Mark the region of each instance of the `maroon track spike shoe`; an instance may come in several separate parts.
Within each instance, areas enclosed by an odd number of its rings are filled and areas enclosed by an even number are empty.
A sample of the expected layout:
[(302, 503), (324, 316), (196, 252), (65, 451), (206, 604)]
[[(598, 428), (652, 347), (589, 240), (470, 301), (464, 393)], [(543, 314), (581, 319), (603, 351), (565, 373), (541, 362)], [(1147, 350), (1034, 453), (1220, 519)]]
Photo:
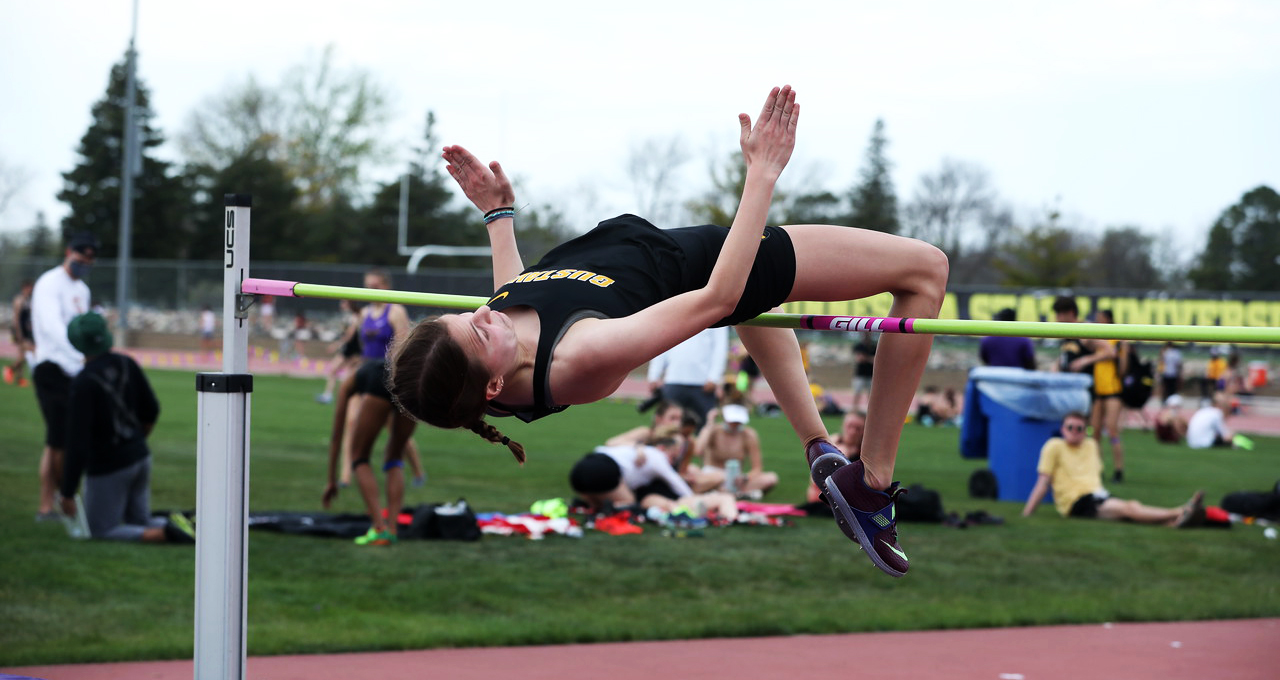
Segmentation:
[[(819, 499), (829, 506), (833, 506), (826, 489), (826, 481), (835, 471), (849, 464), (849, 459), (835, 446), (825, 439), (820, 438), (812, 441), (806, 446), (806, 456), (811, 468), (811, 479), (819, 490)], [(860, 545), (858, 537), (847, 522), (837, 522), (847, 537)]]
[(806, 447), (805, 451), (806, 457), (811, 469), (811, 477), (813, 481), (821, 490), (825, 488), (825, 481), (835, 470), (848, 464), (849, 460), (838, 448), (825, 439), (819, 438), (810, 442)]
[(909, 567), (908, 559), (897, 543), (895, 502), (898, 495), (905, 492), (896, 481), (885, 491), (874, 490), (865, 483), (863, 462), (855, 460), (837, 468), (826, 479), (823, 487), (839, 526), (849, 537), (858, 542), (877, 568), (896, 578), (905, 575)]

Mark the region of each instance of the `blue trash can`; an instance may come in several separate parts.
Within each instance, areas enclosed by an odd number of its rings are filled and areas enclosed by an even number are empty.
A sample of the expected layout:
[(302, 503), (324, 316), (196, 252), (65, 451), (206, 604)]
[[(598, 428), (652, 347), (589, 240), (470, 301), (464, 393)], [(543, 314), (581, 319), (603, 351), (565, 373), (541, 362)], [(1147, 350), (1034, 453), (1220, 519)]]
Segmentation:
[(1025, 501), (1036, 482), (1039, 453), (1044, 443), (1058, 431), (1062, 417), (1073, 411), (1088, 413), (1091, 376), (1083, 374), (1043, 372), (1004, 367), (978, 367), (971, 370), (966, 389), (964, 416), (961, 429), (960, 452), (964, 458), (986, 458), (997, 480), (999, 500)]

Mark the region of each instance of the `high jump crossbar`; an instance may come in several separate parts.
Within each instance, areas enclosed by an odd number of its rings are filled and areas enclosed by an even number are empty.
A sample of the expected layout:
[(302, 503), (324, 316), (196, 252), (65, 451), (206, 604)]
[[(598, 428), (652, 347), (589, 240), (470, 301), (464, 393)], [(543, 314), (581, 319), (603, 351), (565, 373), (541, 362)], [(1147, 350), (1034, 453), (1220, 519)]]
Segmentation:
[[(1266, 327), (1169, 325), (998, 321), (765, 313), (747, 321), (742, 325), (810, 330), (975, 336), (1015, 336), (1041, 338), (1066, 338), (1149, 341), (1280, 344), (1280, 328)], [(485, 297), (348, 287), (248, 278), (241, 283), (242, 293), (304, 298), (343, 299), (379, 303), (391, 303), (459, 310), (474, 310), (487, 302)]]
[[(479, 308), (487, 299), (480, 297), (343, 287), (249, 278), (250, 196), (230, 193), (224, 197), (224, 220), (220, 246), (224, 257), (222, 373), (197, 373), (197, 531), (195, 563), (194, 680), (244, 680), (246, 669), (249, 462), (252, 377), (248, 372), (248, 310), (255, 295), (359, 300), (463, 310)], [(958, 335), (1009, 335), (1029, 337), (1192, 341), (1280, 344), (1280, 330), (1267, 327), (1251, 327), (1043, 323), (787, 314), (770, 314), (751, 319), (746, 325), (802, 329)]]

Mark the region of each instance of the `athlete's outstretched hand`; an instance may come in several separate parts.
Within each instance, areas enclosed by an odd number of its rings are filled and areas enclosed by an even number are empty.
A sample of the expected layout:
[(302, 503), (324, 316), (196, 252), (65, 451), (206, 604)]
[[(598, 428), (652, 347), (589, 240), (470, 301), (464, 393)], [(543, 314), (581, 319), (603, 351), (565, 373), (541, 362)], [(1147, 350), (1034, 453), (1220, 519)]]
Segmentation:
[(446, 169), (470, 200), (484, 213), (497, 208), (513, 206), (515, 198), (511, 184), (497, 160), (485, 165), (462, 146), (444, 146), (442, 156), (447, 163)]
[(776, 178), (786, 165), (794, 148), (796, 128), (801, 107), (795, 101), (796, 94), (788, 84), (780, 88), (774, 87), (766, 99), (759, 117), (753, 126), (750, 117), (744, 113), (738, 115), (741, 128), (740, 142), (747, 167), (767, 172)]

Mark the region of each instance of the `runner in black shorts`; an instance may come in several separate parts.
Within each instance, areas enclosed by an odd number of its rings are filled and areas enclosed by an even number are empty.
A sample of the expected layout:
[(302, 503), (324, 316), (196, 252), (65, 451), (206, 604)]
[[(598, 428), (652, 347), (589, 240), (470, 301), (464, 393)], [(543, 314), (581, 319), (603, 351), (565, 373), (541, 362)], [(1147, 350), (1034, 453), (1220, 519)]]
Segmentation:
[(11, 328), (11, 338), (18, 351), (18, 356), (14, 363), (4, 368), (3, 379), (6, 384), (18, 384), (21, 388), (31, 385), (23, 374), (30, 360), (29, 356), (34, 352), (32, 321), (30, 302), (34, 281), (28, 279), (22, 282), (19, 293), (13, 300), (12, 309), (14, 317)]
[(330, 349), (334, 352), (326, 378), (324, 390), (315, 397), (316, 401), (322, 403), (331, 403), (336, 382), (344, 375), (348, 374), (358, 368), (362, 361), (362, 351), (359, 332), (359, 303), (341, 299), (339, 303), (344, 325), (343, 333)]
[[(343, 384), (337, 397), (329, 454), (329, 480), (321, 500), (326, 509), (338, 493), (338, 461), (348, 426), (348, 412), (352, 413), (349, 444), (350, 470), (355, 478), (371, 520), (371, 528), (367, 534), (356, 539), (358, 545), (389, 546), (397, 541), (395, 518), (399, 516), (405, 487), (403, 465), (407, 448), (413, 460), (417, 479), (422, 479), (421, 466), (410, 438), (417, 423), (396, 410), (386, 386), (386, 349), (393, 339), (407, 331), (409, 323), (406, 309), (400, 304), (372, 303), (361, 310), (356, 332), (360, 339), (363, 363)], [(379, 503), (378, 484), (369, 462), (373, 447), (379, 434), (385, 426), (388, 430), (383, 470), (386, 475), (386, 519)], [(372, 270), (364, 276), (365, 287), (384, 290), (390, 287), (389, 277), (381, 270)]]

